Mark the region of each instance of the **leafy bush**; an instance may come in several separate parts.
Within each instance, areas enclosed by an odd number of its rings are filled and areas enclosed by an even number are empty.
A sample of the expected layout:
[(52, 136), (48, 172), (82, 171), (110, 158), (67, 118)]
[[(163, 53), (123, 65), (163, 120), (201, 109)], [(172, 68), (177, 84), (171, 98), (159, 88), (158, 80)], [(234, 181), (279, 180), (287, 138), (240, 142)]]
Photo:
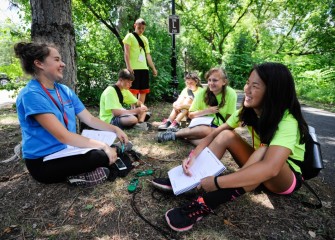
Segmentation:
[(296, 79), (297, 85), (297, 91), (300, 96), (309, 100), (325, 103), (334, 104), (335, 102), (335, 68), (331, 67), (332, 68), (328, 68), (311, 71), (302, 72)]

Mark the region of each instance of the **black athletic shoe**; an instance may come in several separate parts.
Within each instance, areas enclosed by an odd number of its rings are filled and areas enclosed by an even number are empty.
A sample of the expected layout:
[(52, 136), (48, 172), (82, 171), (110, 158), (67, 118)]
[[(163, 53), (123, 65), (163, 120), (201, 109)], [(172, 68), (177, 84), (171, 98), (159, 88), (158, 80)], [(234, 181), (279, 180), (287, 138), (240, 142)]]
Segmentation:
[(154, 187), (161, 190), (166, 191), (172, 192), (172, 186), (170, 181), (169, 178), (156, 178), (152, 180), (152, 183)]
[(162, 132), (158, 133), (157, 138), (158, 143), (162, 143), (168, 141), (172, 141), (176, 140), (175, 132), (165, 131), (167, 132)]
[(143, 121), (147, 122), (151, 117), (151, 112), (146, 112), (145, 120)]
[(165, 218), (170, 228), (176, 231), (181, 232), (190, 230), (196, 222), (201, 220), (204, 217), (211, 213), (214, 213), (204, 202), (203, 198), (199, 196), (197, 199), (179, 208), (174, 208), (167, 211), (165, 215)]
[(158, 126), (158, 130), (167, 130), (170, 125), (171, 125), (171, 121), (168, 119), (164, 119), (162, 124)]
[(69, 176), (67, 179), (68, 183), (71, 185), (76, 186), (91, 187), (102, 183), (106, 181), (107, 180), (110, 173), (110, 171), (108, 168), (104, 167), (100, 167), (94, 170), (94, 171), (81, 174), (74, 176)]

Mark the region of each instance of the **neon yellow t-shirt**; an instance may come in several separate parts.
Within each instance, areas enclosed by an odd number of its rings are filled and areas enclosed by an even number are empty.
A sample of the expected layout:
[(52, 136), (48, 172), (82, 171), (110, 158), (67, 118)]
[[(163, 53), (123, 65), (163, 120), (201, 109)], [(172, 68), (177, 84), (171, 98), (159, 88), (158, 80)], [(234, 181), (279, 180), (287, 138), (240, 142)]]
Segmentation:
[[(189, 96), (188, 93), (188, 89), (186, 86), (182, 91), (179, 96), (185, 98)], [(197, 88), (194, 92), (193, 90), (194, 97), (198, 94), (203, 91), (203, 88), (201, 87), (197, 87)]]
[[(305, 150), (305, 144), (299, 144), (300, 139), (300, 135), (297, 121), (292, 114), (291, 115), (287, 109), (284, 114), (282, 119), (278, 125), (278, 128), (273, 137), (269, 145), (270, 146), (282, 146), (287, 148), (291, 150), (289, 157), (303, 162)], [(226, 123), (233, 128), (240, 126), (239, 118), (238, 115), (240, 110), (236, 110), (234, 114), (228, 119)], [(260, 147), (260, 139), (257, 133), (254, 131), (254, 148), (257, 149)], [(301, 173), (300, 168), (294, 163), (290, 160), (287, 160), (288, 164), (293, 167), (294, 170)], [(252, 137), (252, 126), (247, 126), (248, 130)]]
[[(228, 86), (227, 86), (224, 106), (219, 109), (219, 113), (223, 116), (226, 121), (227, 119), (227, 115), (232, 115), (236, 110), (237, 95), (235, 91), (235, 90)], [(208, 108), (209, 106), (204, 102), (206, 89), (205, 87), (203, 90), (196, 95), (191, 106), (188, 112), (192, 112), (204, 110)], [(207, 116), (211, 116), (215, 118), (214, 119), (213, 124), (219, 126), (223, 124), (222, 120), (218, 118), (215, 114), (211, 114)], [(221, 93), (216, 96), (216, 98), (219, 104), (220, 103), (222, 98), (222, 94)]]
[(131, 68), (136, 70), (141, 69), (148, 69), (147, 63), (146, 60), (146, 53), (150, 53), (150, 49), (148, 40), (145, 36), (141, 35), (139, 36), (142, 40), (144, 44), (145, 50), (145, 51), (140, 47), (138, 42), (136, 38), (132, 33), (128, 33), (123, 40), (123, 43), (129, 45), (130, 47), (130, 54), (129, 59), (131, 67)]
[[(112, 109), (124, 109), (122, 105), (119, 100), (116, 90), (112, 86), (108, 86), (103, 92), (100, 99), (100, 111), (99, 116), (101, 120), (107, 123), (111, 123), (110, 122), (113, 117)], [(137, 98), (133, 96), (133, 94), (128, 90), (123, 89), (121, 92), (123, 96), (123, 102), (126, 104), (133, 104), (137, 102)]]

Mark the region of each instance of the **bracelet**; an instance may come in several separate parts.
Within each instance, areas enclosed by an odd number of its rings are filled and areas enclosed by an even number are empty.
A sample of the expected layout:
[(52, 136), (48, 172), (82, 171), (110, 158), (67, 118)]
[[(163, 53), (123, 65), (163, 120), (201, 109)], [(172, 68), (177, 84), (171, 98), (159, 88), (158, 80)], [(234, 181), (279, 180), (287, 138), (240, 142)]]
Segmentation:
[(216, 186), (218, 190), (221, 189), (222, 189), (219, 185), (217, 181), (218, 176), (215, 176), (214, 179), (215, 186)]

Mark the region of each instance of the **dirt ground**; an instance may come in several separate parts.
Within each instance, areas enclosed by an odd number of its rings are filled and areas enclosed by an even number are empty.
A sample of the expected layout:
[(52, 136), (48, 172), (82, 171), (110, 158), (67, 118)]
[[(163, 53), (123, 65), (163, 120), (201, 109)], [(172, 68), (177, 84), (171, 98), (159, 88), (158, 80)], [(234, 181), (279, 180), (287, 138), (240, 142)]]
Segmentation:
[[(3, 161), (13, 156), (13, 149), (20, 141), (21, 137), (15, 111), (11, 108), (0, 109), (0, 239), (108, 239), (244, 239), (335, 239), (335, 188), (318, 177), (309, 181), (310, 185), (315, 189), (322, 200), (324, 207), (318, 210), (306, 208), (301, 204), (301, 200), (314, 202), (313, 197), (304, 187), (292, 196), (288, 197), (266, 193), (260, 190), (246, 194), (236, 201), (226, 204), (215, 211), (217, 215), (210, 215), (194, 226), (192, 231), (177, 234), (169, 230), (163, 217), (165, 212), (169, 209), (177, 206), (191, 198), (191, 193), (177, 197), (156, 191), (150, 186), (150, 180), (155, 176), (166, 176), (166, 172), (172, 167), (178, 165), (192, 148), (191, 144), (181, 141), (159, 144), (155, 141), (156, 131), (140, 132), (132, 129), (127, 132), (137, 151), (142, 154), (140, 165), (126, 177), (91, 188), (71, 187), (65, 183), (45, 185), (37, 182), (30, 177), (22, 160), (17, 160), (4, 163)], [(135, 194), (128, 193), (127, 186), (130, 180), (134, 177), (136, 172), (145, 169), (151, 169), (155, 171), (154, 176), (140, 177), (140, 187)], [(167, 116), (170, 109), (170, 103), (149, 104), (153, 117), (149, 121), (158, 121)], [(226, 172), (236, 171), (237, 167), (230, 155), (226, 154), (222, 159), (228, 170)], [(239, 129), (240, 133), (248, 140), (250, 140), (243, 129)], [(96, 112), (97, 108), (90, 108)]]

